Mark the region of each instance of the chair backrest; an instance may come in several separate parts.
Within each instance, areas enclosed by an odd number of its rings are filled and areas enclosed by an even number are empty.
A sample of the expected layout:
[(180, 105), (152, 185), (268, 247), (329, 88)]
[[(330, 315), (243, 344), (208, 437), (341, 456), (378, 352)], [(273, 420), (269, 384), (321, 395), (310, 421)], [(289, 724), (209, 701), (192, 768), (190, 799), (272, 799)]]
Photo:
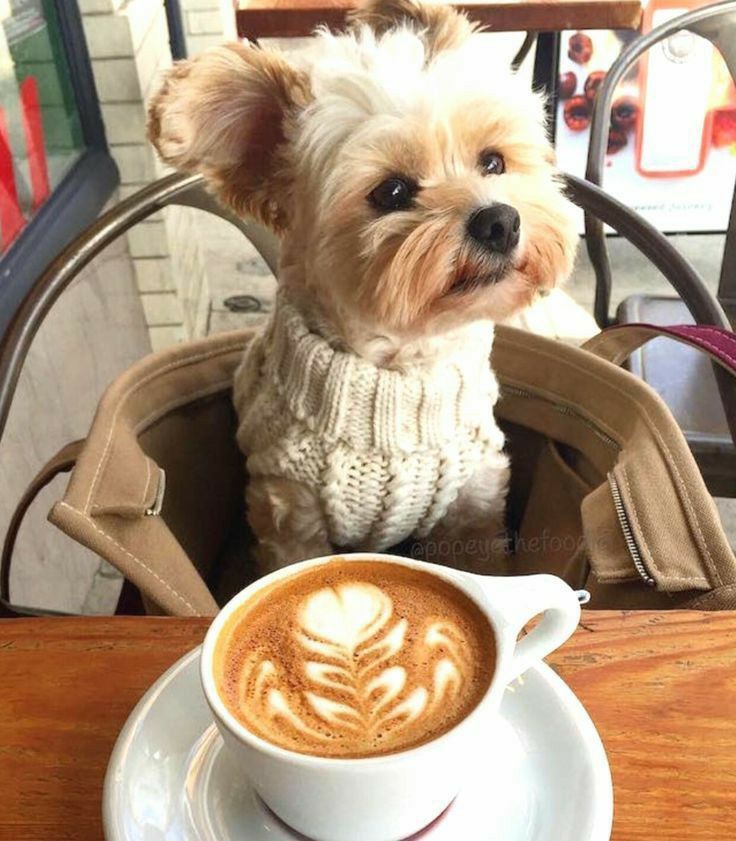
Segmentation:
[(239, 218), (222, 207), (204, 188), (204, 181), (201, 176), (172, 174), (153, 183), (121, 202), (106, 213), (67, 246), (36, 281), (25, 297), (4, 335), (0, 339), (0, 440), (3, 433), (21, 369), (36, 332), (54, 303), (87, 264), (115, 239), (149, 216), (169, 205), (187, 206), (208, 212), (223, 218), (238, 228), (250, 241), (275, 274), (278, 261), (279, 245), (277, 238), (268, 230), (256, 222)]
[[(598, 91), (592, 117), (585, 179), (601, 187), (609, 129), (609, 118), (614, 92), (626, 73), (645, 52), (658, 43), (685, 29), (707, 39), (719, 50), (732, 76), (736, 82), (736, 0), (722, 2), (688, 12), (661, 25), (629, 44), (611, 66)], [(600, 327), (608, 326), (611, 291), (611, 270), (602, 222), (586, 210), (585, 217), (586, 245), (596, 276), (594, 315)], [(721, 269), (718, 297), (732, 318), (736, 315), (736, 192), (735, 188)], [(689, 308), (691, 295), (698, 299), (699, 291), (686, 285), (678, 291)]]

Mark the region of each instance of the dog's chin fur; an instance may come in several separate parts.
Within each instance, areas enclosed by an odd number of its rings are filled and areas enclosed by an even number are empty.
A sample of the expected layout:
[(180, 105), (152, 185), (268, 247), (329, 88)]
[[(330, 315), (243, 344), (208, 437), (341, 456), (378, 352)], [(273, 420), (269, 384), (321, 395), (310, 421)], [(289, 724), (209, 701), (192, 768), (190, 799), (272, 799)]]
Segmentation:
[[(498, 323), (529, 303), (540, 289), (550, 288), (570, 274), (577, 238), (569, 204), (561, 192), (545, 130), (543, 100), (495, 58), (493, 48), (463, 15), (443, 6), (420, 6), (412, 0), (373, 0), (352, 16), (347, 33), (318, 32), (307, 52), (294, 61), (277, 52), (236, 44), (209, 51), (170, 70), (150, 109), (149, 135), (164, 160), (183, 171), (203, 173), (214, 193), (238, 213), (254, 216), (282, 236), (280, 280), (314, 329), (333, 342), (383, 366), (395, 367), (432, 362), (463, 337), (466, 326), (483, 319)], [(473, 211), (496, 202), (510, 205), (520, 214), (520, 241), (514, 252), (502, 258), (473, 244), (465, 229)], [(411, 208), (380, 213), (368, 199), (372, 189), (392, 175), (413, 181), (417, 189)], [(506, 171), (499, 175), (484, 175), (480, 155), (489, 149), (503, 156)]]

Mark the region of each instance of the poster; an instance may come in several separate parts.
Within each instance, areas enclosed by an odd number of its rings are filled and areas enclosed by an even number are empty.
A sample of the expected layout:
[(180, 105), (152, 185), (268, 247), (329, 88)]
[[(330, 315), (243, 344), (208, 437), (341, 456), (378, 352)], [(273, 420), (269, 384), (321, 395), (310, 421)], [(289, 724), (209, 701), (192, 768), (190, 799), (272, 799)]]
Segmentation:
[[(610, 132), (604, 170), (604, 188), (663, 232), (724, 231), (727, 227), (736, 176), (736, 92), (723, 59), (708, 41), (683, 31), (662, 42), (628, 72), (615, 93), (610, 118)], [(596, 92), (608, 69), (627, 43), (639, 33), (628, 31), (567, 31), (562, 34), (560, 66), (560, 99), (557, 112), (556, 133), (557, 160), (561, 170), (583, 177), (588, 147), (590, 116)], [(646, 31), (672, 17), (684, 13), (688, 8), (657, 8), (655, 3), (645, 18)]]

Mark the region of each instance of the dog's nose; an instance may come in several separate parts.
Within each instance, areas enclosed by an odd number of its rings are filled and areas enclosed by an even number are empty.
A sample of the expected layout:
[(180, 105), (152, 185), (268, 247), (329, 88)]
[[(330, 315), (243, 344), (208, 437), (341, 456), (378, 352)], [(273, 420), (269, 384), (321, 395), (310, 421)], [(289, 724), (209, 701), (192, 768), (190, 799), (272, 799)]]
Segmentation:
[(518, 244), (520, 236), (520, 218), (518, 213), (513, 207), (503, 204), (494, 204), (477, 210), (469, 219), (467, 225), (467, 230), (470, 236), (487, 249), (500, 254), (507, 254)]

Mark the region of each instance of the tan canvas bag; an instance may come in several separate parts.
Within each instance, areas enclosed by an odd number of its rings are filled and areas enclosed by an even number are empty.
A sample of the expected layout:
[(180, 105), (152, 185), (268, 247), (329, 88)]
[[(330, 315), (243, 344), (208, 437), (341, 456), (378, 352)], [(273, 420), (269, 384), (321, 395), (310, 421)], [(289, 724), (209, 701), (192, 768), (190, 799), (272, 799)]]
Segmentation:
[[(610, 330), (593, 340), (586, 351), (511, 328), (498, 328), (492, 361), (503, 391), (495, 412), (507, 435), (512, 465), (509, 516), (514, 551), (496, 571), (513, 573), (552, 572), (592, 592), (591, 607), (692, 607), (702, 609), (736, 608), (736, 563), (713, 503), (682, 434), (664, 403), (647, 385), (617, 365), (654, 331), (628, 327)], [(140, 589), (151, 609), (174, 615), (213, 614), (221, 602), (255, 576), (250, 557), (253, 540), (244, 521), (244, 458), (235, 445), (235, 418), (230, 398), (232, 374), (253, 332), (241, 331), (183, 345), (147, 357), (116, 380), (103, 397), (86, 441), (81, 444), (65, 497), (54, 506), (49, 518), (63, 531), (109, 561)], [(723, 338), (736, 370), (736, 339)]]

